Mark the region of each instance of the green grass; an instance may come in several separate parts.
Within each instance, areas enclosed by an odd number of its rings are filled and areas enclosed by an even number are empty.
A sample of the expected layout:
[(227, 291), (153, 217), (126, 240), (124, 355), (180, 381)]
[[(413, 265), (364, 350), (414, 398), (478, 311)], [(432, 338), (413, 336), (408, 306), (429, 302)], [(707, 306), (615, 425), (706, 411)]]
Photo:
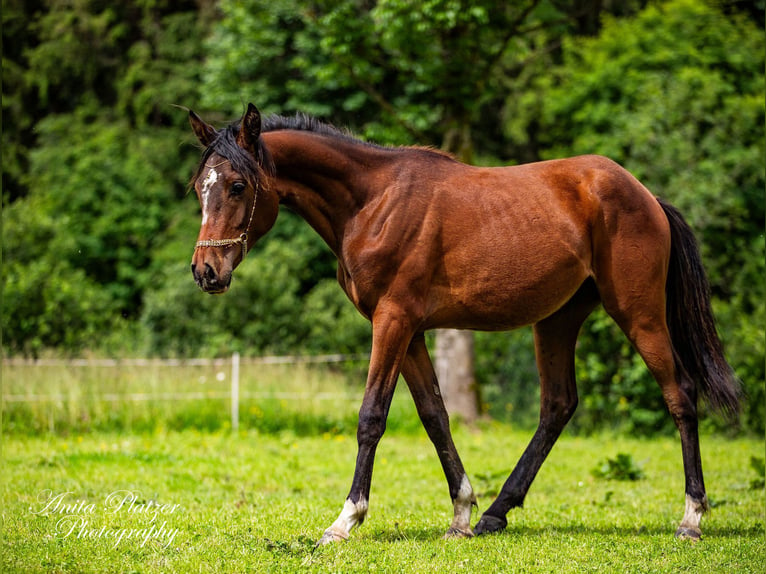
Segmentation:
[[(356, 449), (353, 434), (328, 432), (312, 437), (289, 432), (200, 432), (188, 430), (144, 433), (94, 433), (66, 436), (6, 436), (3, 443), (2, 526), (2, 572), (487, 572), (761, 572), (766, 554), (764, 539), (764, 491), (751, 488), (750, 457), (764, 454), (761, 441), (703, 436), (703, 459), (712, 511), (703, 519), (703, 539), (698, 543), (676, 540), (672, 535), (684, 509), (683, 478), (678, 440), (670, 438), (639, 440), (607, 436), (588, 438), (565, 436), (557, 444), (529, 494), (524, 509), (512, 510), (505, 533), (468, 540), (441, 540), (452, 514), (445, 481), (432, 447), (422, 431), (386, 433), (377, 454), (368, 520), (344, 543), (314, 549), (314, 542), (339, 513), (351, 479)], [(139, 501), (181, 505), (175, 512), (158, 517), (178, 532), (171, 544), (137, 538), (77, 538), (77, 532), (65, 537), (56, 527), (60, 515), (33, 514), (42, 507), (41, 492), (72, 493), (68, 501), (95, 505), (74, 514), (107, 531), (150, 528), (150, 517), (121, 510), (109, 514), (102, 505), (111, 492), (124, 490), (139, 494)], [(457, 430), (456, 441), (478, 495), (480, 510), (486, 508), (531, 435), (500, 425), (488, 425), (480, 431)], [(643, 468), (644, 479), (627, 482), (594, 478), (590, 472), (602, 460), (626, 452)]]
[[(228, 367), (124, 368), (3, 366), (4, 393), (60, 396), (53, 402), (7, 402), (3, 405), (2, 538), (1, 572), (442, 572), (465, 571), (508, 572), (759, 572), (764, 559), (764, 491), (751, 460), (764, 458), (761, 441), (703, 436), (703, 459), (712, 511), (703, 520), (704, 539), (696, 544), (677, 540), (672, 536), (684, 510), (683, 475), (678, 438), (632, 439), (607, 435), (592, 438), (564, 436), (555, 447), (528, 496), (525, 508), (511, 511), (507, 530), (499, 535), (461, 541), (440, 539), (451, 521), (451, 506), (445, 481), (435, 453), (420, 425), (404, 384), (394, 396), (387, 433), (378, 449), (368, 519), (345, 543), (314, 549), (314, 542), (339, 513), (351, 481), (356, 451), (354, 435), (364, 373), (323, 367), (251, 366), (242, 369), (240, 433), (230, 433), (228, 399), (216, 398), (229, 390)], [(458, 427), (455, 438), (483, 510), (488, 506), (532, 434), (500, 424), (485, 424), (477, 432)], [(140, 501), (181, 506), (153, 523), (146, 514), (105, 511), (104, 500), (117, 491), (134, 492)], [(640, 480), (620, 481), (593, 476), (610, 460), (627, 460), (644, 474)], [(59, 524), (62, 516), (38, 513), (46, 495), (67, 493), (74, 517)], [(107, 394), (150, 393), (159, 398), (146, 401), (103, 400)], [(144, 541), (146, 529), (163, 524), (176, 535), (166, 546), (167, 536)], [(162, 395), (200, 391), (207, 397), (200, 400), (163, 400)], [(79, 536), (79, 521), (87, 519), (90, 537)], [(301, 395), (287, 401), (281, 393)]]

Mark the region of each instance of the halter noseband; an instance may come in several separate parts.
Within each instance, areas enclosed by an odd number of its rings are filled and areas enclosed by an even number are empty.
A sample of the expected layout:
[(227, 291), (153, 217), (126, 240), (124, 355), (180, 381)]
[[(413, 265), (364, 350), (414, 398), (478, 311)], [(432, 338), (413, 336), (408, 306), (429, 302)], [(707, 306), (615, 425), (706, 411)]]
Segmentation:
[[(225, 247), (238, 244), (242, 244), (242, 259), (243, 261), (247, 253), (247, 247), (248, 231), (253, 220), (258, 194), (259, 185), (256, 185), (254, 189), (254, 198), (248, 222), (244, 232), (239, 237), (232, 239), (224, 239), (204, 240), (198, 241), (195, 245), (195, 250), (200, 247)], [(217, 164), (211, 166), (206, 164), (206, 166), (211, 168), (216, 167), (224, 163), (229, 160), (225, 160)]]

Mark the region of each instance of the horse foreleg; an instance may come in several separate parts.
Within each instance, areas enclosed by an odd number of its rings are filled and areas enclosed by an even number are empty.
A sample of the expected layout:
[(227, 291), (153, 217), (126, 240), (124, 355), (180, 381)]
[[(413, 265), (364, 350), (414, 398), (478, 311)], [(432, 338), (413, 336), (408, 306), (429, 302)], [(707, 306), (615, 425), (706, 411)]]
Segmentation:
[(586, 282), (567, 304), (554, 314), (534, 326), (536, 360), (540, 376), (541, 390), (540, 421), (536, 432), (513, 471), (503, 486), (501, 492), (476, 525), (473, 532), (478, 535), (502, 530), (507, 526), (506, 514), (511, 508), (522, 506), (525, 497), (541, 466), (575, 410), (578, 402), (574, 367), (575, 345), (580, 326), (599, 301), (592, 283)]
[(373, 321), (373, 342), (370, 363), (364, 397), (359, 413), (359, 419), (357, 432), (358, 452), (352, 485), (340, 515), (324, 533), (317, 545), (347, 539), (351, 530), (363, 522), (367, 514), (374, 459), (377, 445), (385, 430), (388, 413), (400, 370), (412, 333), (409, 327), (409, 323), (402, 314), (377, 310)]
[(438, 454), (447, 480), (454, 511), (453, 520), (444, 538), (460, 538), (473, 536), (470, 523), (472, 509), (476, 504), (476, 499), (470, 482), (466, 474), (451, 435), (448, 415), (441, 396), (431, 360), (429, 356), (423, 334), (418, 334), (411, 342), (403, 365), (402, 372), (412, 395), (421, 421)]

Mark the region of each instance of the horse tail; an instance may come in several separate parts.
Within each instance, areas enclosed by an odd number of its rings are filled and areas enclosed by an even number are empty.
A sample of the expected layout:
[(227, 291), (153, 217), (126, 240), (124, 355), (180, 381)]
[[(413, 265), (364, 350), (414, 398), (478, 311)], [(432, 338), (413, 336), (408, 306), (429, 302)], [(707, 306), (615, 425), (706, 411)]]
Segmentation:
[(700, 393), (715, 410), (734, 419), (740, 410), (741, 387), (737, 378), (724, 356), (723, 347), (717, 332), (711, 306), (709, 284), (702, 263), (699, 248), (692, 231), (677, 209), (663, 200), (658, 200), (670, 224), (671, 250), (666, 290), (666, 315), (675, 357), (676, 367), (679, 373), (686, 373)]

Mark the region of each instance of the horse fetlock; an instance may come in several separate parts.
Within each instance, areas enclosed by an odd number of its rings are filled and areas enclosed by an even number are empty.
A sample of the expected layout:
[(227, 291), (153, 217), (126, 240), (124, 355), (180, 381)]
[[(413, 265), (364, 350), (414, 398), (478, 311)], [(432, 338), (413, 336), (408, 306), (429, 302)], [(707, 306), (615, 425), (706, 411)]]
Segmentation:
[(477, 505), (475, 495), (467, 475), (464, 474), (456, 497), (453, 501), (454, 514), (452, 523), (446, 537), (452, 532), (471, 532), (470, 525), (470, 520), (473, 507)]
[(676, 538), (684, 539), (699, 540), (701, 536), (700, 522), (703, 514), (707, 511), (708, 507), (707, 497), (704, 494), (701, 499), (697, 499), (688, 494), (686, 495), (685, 514), (675, 534)]
[(340, 514), (333, 524), (325, 531), (321, 539), (317, 542), (317, 546), (343, 540), (347, 540), (352, 529), (362, 523), (365, 519), (368, 508), (368, 503), (365, 497), (361, 496), (357, 502), (353, 502), (351, 498), (347, 498)]

